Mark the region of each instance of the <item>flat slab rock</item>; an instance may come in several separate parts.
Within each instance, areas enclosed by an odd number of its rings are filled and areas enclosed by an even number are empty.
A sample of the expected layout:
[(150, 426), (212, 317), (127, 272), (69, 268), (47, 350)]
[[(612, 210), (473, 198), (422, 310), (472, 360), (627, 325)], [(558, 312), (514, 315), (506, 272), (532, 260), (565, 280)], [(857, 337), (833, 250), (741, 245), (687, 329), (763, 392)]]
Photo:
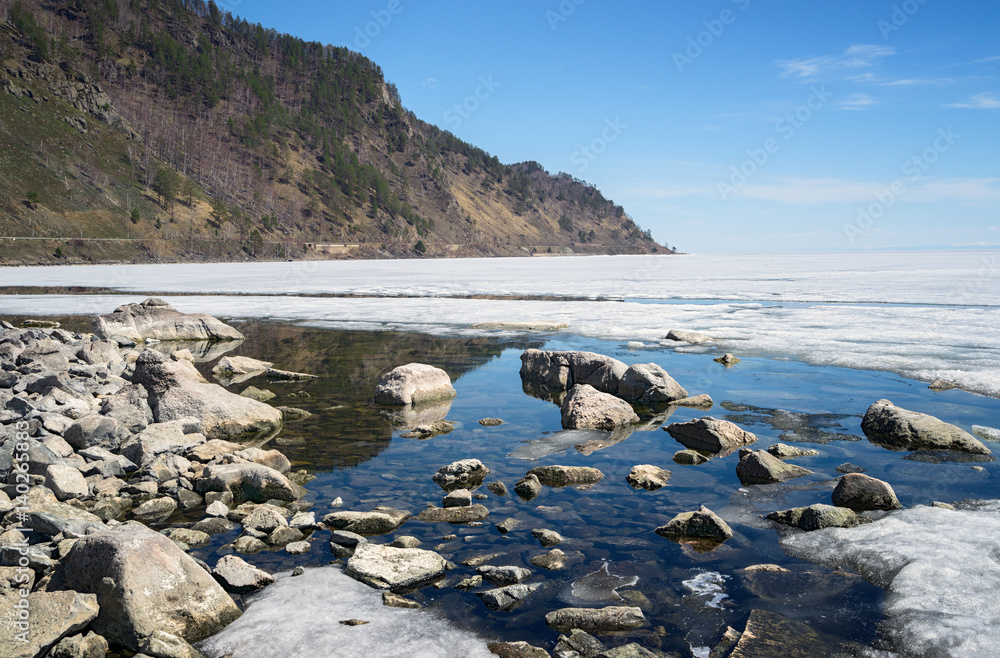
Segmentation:
[(489, 512), (488, 508), (480, 504), (473, 505), (442, 508), (433, 507), (423, 510), (417, 517), (418, 520), (431, 523), (440, 523), (461, 524), (482, 521), (488, 518)]
[(531, 468), (525, 476), (535, 476), (541, 485), (553, 487), (561, 487), (577, 485), (595, 484), (604, 478), (604, 474), (598, 469), (590, 467), (553, 465)]
[(348, 561), (345, 573), (350, 576), (377, 589), (406, 590), (434, 580), (445, 574), (446, 562), (438, 553), (428, 550), (416, 548), (398, 548), (390, 546), (365, 543), (357, 546), (354, 554)]
[(331, 528), (348, 531), (363, 536), (374, 536), (386, 534), (394, 531), (412, 515), (409, 511), (380, 506), (370, 511), (339, 511), (326, 515), (323, 519), (323, 523)]
[(630, 630), (640, 627), (645, 624), (645, 618), (640, 608), (629, 606), (608, 606), (603, 608), (564, 608), (548, 613), (545, 617), (547, 626), (559, 632), (568, 632), (574, 628), (596, 634)]

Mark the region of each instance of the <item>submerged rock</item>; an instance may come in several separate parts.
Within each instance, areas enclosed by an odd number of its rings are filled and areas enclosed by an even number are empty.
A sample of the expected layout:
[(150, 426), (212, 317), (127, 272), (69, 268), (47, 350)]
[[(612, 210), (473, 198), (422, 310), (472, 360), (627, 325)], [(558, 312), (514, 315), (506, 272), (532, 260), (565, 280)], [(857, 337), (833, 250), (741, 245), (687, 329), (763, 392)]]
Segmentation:
[(393, 369), (382, 377), (376, 387), (374, 397), (376, 404), (395, 405), (410, 405), (451, 398), (457, 395), (448, 375), (444, 370), (427, 364), (411, 363)]
[(667, 484), (671, 476), (670, 471), (651, 465), (634, 465), (625, 479), (633, 489), (644, 489), (649, 491), (653, 491), (663, 487)]
[(793, 464), (787, 464), (764, 450), (751, 451), (747, 449), (747, 454), (743, 455), (736, 467), (737, 475), (743, 485), (762, 484), (770, 484), (783, 482), (787, 480), (812, 474), (812, 471)]
[(733, 537), (733, 532), (726, 522), (704, 505), (696, 511), (679, 514), (666, 524), (656, 528), (655, 532), (662, 536), (670, 538), (683, 538), (704, 539), (719, 542), (723, 542)]
[(726, 353), (719, 357), (714, 358), (713, 361), (722, 364), (728, 368), (740, 362), (741, 360), (730, 353)]
[(799, 457), (814, 456), (818, 455), (820, 451), (813, 449), (805, 449), (781, 443), (771, 445), (767, 449), (768, 453), (782, 460), (790, 459)]
[(410, 589), (438, 578), (445, 574), (446, 562), (439, 554), (429, 550), (414, 548), (406, 549), (368, 543), (357, 545), (353, 556), (348, 561), (345, 573), (350, 576), (374, 588), (397, 591)]
[(614, 395), (602, 392), (587, 384), (577, 384), (571, 389), (562, 404), (562, 425), (564, 429), (597, 429), (610, 431), (640, 421), (629, 403)]
[(705, 451), (725, 456), (739, 449), (756, 441), (757, 437), (753, 434), (728, 421), (716, 419), (710, 416), (683, 423), (674, 423), (664, 429), (676, 440), (689, 449)]
[(642, 612), (638, 607), (625, 606), (609, 606), (602, 608), (565, 608), (548, 613), (545, 617), (546, 623), (550, 628), (560, 632), (568, 632), (574, 629), (579, 629), (589, 633), (606, 633), (630, 630), (642, 626), (645, 622), (645, 618)]
[(516, 482), (514, 486), (514, 490), (517, 495), (524, 500), (529, 502), (537, 497), (541, 493), (542, 485), (536, 474), (529, 474)]
[(857, 512), (869, 510), (894, 510), (902, 507), (892, 488), (888, 483), (866, 475), (855, 473), (850, 473), (842, 476), (832, 494), (832, 499), (835, 506), (849, 508)]
[(673, 458), (673, 462), (683, 465), (698, 465), (703, 464), (709, 461), (709, 458), (695, 450), (688, 449), (686, 450), (681, 450), (674, 453)]
[(526, 476), (535, 476), (542, 485), (553, 487), (561, 487), (579, 485), (594, 484), (599, 482), (604, 478), (604, 474), (596, 468), (576, 466), (553, 465), (531, 468)]
[(760, 656), (779, 655), (783, 658), (813, 658), (817, 656), (830, 655), (831, 648), (810, 625), (784, 617), (772, 612), (756, 609), (751, 612), (745, 629), (729, 655), (730, 658), (755, 658)]
[(564, 538), (557, 532), (549, 529), (534, 529), (532, 532), (532, 536), (539, 540), (540, 544), (544, 547), (549, 547), (557, 545), (563, 542)]
[(531, 570), (522, 567), (512, 566), (504, 566), (484, 565), (477, 568), (477, 573), (483, 577), (483, 579), (492, 585), (499, 587), (516, 584), (528, 579), (532, 574)]
[(550, 658), (550, 654), (544, 649), (531, 645), (524, 641), (519, 641), (515, 642), (489, 642), (487, 645), (491, 653), (500, 658)]
[(883, 399), (871, 405), (864, 416), (861, 427), (871, 443), (893, 450), (949, 450), (988, 455), (992, 452), (976, 438), (959, 428), (929, 415), (900, 408)]

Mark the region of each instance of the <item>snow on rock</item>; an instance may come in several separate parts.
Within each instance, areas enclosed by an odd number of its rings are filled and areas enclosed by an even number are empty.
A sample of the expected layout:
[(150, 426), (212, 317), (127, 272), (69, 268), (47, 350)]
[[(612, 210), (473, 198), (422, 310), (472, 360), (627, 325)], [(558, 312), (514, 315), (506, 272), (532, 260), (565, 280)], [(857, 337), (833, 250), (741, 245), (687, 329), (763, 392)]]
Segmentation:
[[(471, 632), (459, 629), (430, 611), (403, 609), (383, 606), (381, 593), (352, 579), (334, 567), (308, 568), (302, 576), (278, 575), (276, 583), (251, 598), (249, 606), (241, 617), (218, 634), (201, 643), (198, 648), (210, 658), (231, 654), (245, 658), (270, 658), (274, 656), (327, 656), (331, 658), (351, 658), (355, 656), (379, 656), (404, 658), (438, 658), (442, 656), (461, 656), (471, 658), (492, 658), (485, 642)], [(361, 619), (370, 623), (357, 626), (346, 626), (336, 622), (349, 619)]]
[(1000, 637), (1000, 599), (995, 595), (1000, 589), (1000, 550), (995, 539), (1000, 535), (1000, 502), (989, 501), (968, 505), (966, 509), (952, 510), (921, 506), (894, 513), (880, 520), (852, 528), (832, 528), (789, 536), (781, 540), (782, 547), (790, 554), (827, 566), (853, 569), (874, 584), (887, 589), (883, 633), (903, 656), (952, 656), (956, 657), (995, 656)]

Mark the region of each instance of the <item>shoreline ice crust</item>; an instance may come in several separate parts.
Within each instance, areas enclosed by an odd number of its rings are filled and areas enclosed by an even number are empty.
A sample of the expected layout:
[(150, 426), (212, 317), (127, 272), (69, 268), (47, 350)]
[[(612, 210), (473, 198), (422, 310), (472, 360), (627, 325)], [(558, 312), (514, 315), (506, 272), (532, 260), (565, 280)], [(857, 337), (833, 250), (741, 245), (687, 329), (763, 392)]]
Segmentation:
[(1000, 600), (995, 593), (1000, 590), (1000, 550), (995, 541), (1000, 534), (1000, 501), (986, 501), (967, 505), (964, 509), (952, 510), (920, 506), (894, 513), (875, 522), (851, 528), (833, 528), (788, 536), (780, 541), (788, 554), (833, 568), (844, 567), (855, 570), (870, 582), (888, 589), (882, 633), (902, 656), (952, 656), (956, 657), (995, 656), (1000, 637)]
[[(446, 655), (467, 656), (471, 658), (492, 658), (485, 641), (470, 631), (462, 630), (428, 610), (409, 610), (383, 606), (380, 592), (347, 576), (333, 566), (308, 569), (301, 576), (279, 575), (274, 583), (253, 598), (243, 615), (216, 635), (200, 643), (198, 648), (210, 658), (232, 654), (241, 658), (271, 658), (275, 656), (324, 656), (348, 658), (359, 656), (384, 656), (388, 658), (438, 658)], [(360, 619), (369, 623), (347, 627), (337, 622), (349, 619)]]

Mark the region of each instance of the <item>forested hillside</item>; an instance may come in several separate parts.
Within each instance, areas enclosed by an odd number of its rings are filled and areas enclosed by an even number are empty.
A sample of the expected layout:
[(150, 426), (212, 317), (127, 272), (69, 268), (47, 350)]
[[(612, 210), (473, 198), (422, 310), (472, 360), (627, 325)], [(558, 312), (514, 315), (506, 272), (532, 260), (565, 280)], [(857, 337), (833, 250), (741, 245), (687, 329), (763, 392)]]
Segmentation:
[(631, 220), (623, 208), (589, 185), (566, 174), (549, 175), (537, 162), (509, 164), (412, 115), (376, 63), (346, 48), (326, 46), (252, 24), (201, 0), (23, 0), (0, 3), (0, 52), (4, 75), (0, 92), (0, 236), (23, 238), (1, 242), (0, 259), (6, 262), (504, 255), (531, 253), (644, 253), (665, 251)]

